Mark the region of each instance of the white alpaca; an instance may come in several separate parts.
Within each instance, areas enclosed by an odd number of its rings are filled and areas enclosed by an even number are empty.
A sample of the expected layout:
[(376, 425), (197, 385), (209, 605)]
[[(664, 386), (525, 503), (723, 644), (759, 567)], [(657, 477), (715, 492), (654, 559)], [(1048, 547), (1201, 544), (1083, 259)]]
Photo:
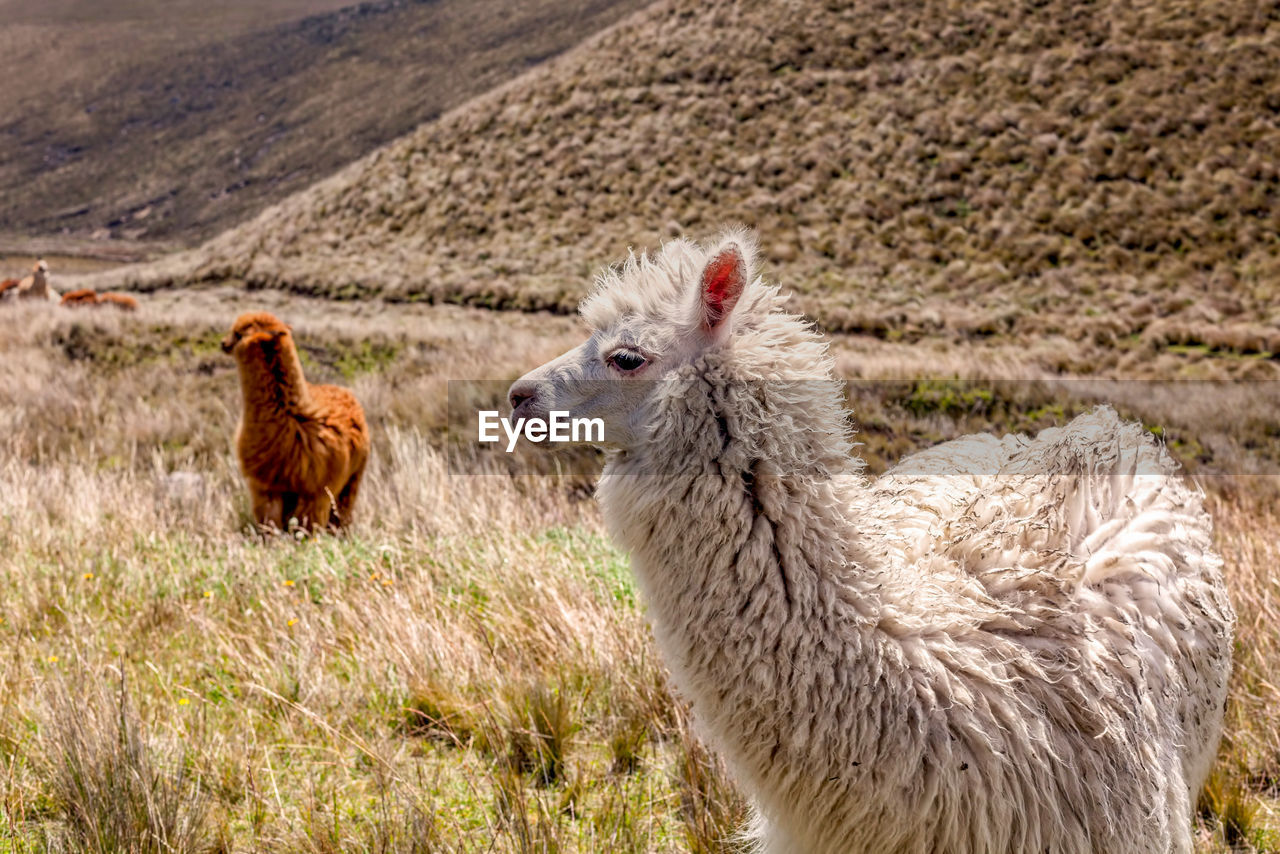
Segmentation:
[(48, 283), (48, 264), (42, 259), (38, 259), (32, 269), (32, 274), (24, 278), (15, 286), (4, 291), (2, 296), (7, 300), (36, 300), (50, 302), (58, 302), (60, 298), (58, 294)]
[(659, 644), (679, 688), (760, 812), (758, 835), (769, 852), (974, 852), (1191, 852), (1191, 810), (1216, 749), (1227, 687), (1234, 620), (1199, 493), (1175, 475), (1175, 466), (1151, 436), (1105, 407), (1033, 438), (971, 436), (914, 456), (872, 484), (860, 473), (825, 344), (801, 319), (784, 313), (778, 289), (753, 278), (753, 242), (732, 232), (709, 251), (680, 240), (607, 273), (581, 310), (593, 333), (587, 342), (520, 379), (510, 390), (516, 417), (544, 416), (553, 409), (603, 419), (609, 458), (598, 492), (611, 533), (631, 554)]

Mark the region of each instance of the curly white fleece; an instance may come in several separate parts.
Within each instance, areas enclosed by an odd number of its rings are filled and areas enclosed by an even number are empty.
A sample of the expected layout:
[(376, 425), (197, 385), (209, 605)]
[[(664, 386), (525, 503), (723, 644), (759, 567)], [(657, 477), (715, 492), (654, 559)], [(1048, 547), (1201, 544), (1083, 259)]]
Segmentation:
[[(824, 342), (803, 321), (784, 312), (777, 289), (755, 279), (734, 311), (732, 333), (665, 377), (652, 398), (647, 441), (612, 457), (598, 491), (612, 533), (628, 551), (648, 602), (657, 640), (679, 688), (759, 809), (758, 837), (770, 853), (1192, 852), (1191, 809), (1217, 746), (1227, 685), (1234, 620), (1202, 501), (1151, 435), (1103, 407), (1035, 437), (968, 436), (916, 455), (872, 483), (862, 475)], [(678, 241), (609, 275), (583, 309), (593, 327), (637, 323), (685, 334), (683, 316), (700, 269), (721, 249)], [(753, 250), (741, 233), (727, 235), (750, 259)]]

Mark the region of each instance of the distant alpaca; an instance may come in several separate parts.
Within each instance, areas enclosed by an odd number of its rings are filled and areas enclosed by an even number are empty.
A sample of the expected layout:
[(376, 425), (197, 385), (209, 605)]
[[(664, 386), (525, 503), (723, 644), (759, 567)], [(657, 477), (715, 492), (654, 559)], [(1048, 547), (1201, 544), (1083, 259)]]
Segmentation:
[(135, 311), (139, 307), (136, 299), (129, 295), (112, 292), (97, 293), (92, 289), (86, 288), (69, 292), (61, 297), (61, 305), (69, 307), (96, 306), (108, 306), (127, 311)]
[(98, 297), (94, 289), (79, 289), (63, 294), (61, 298), (61, 305), (69, 307), (73, 307), (92, 306), (97, 304)]
[(14, 278), (7, 278), (0, 282), (0, 299), (4, 299), (7, 293), (18, 286), (21, 280)]
[(238, 364), (244, 408), (237, 435), (237, 454), (252, 497), (254, 519), (261, 527), (285, 530), (292, 517), (306, 530), (348, 525), (371, 445), (362, 407), (348, 390), (330, 385), (313, 385), (305, 381), (290, 328), (271, 314), (259, 312), (240, 315), (222, 345), (225, 352), (233, 354)]
[(126, 311), (136, 311), (139, 305), (137, 299), (130, 295), (113, 292), (105, 292), (97, 295), (97, 304), (112, 307)]
[(756, 832), (768, 852), (946, 852), (950, 854), (1192, 852), (1191, 808), (1216, 752), (1226, 694), (1234, 621), (1201, 499), (1150, 435), (1105, 407), (1035, 437), (973, 435), (916, 455), (871, 483), (855, 457), (827, 345), (799, 318), (786, 314), (777, 288), (753, 277), (754, 244), (742, 233), (729, 233), (710, 252), (680, 240), (607, 273), (581, 310), (593, 333), (584, 344), (516, 381), (509, 394), (517, 417), (545, 417), (551, 409), (602, 420), (609, 457), (598, 493), (611, 534), (631, 553), (657, 639), (679, 689), (759, 810)]
[(3, 298), (8, 299), (51, 301), (59, 302), (59, 295), (48, 285), (48, 265), (43, 259), (39, 259), (35, 264), (31, 275), (24, 278), (15, 285), (2, 290)]

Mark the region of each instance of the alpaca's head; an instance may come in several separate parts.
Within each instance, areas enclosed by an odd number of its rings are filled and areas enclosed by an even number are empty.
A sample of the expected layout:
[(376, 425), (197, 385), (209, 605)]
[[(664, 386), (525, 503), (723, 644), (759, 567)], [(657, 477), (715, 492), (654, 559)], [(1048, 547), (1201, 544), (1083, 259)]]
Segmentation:
[(231, 330), (221, 343), (223, 351), (243, 360), (261, 352), (265, 345), (275, 349), (291, 340), (291, 328), (273, 315), (266, 312), (249, 312), (241, 315), (235, 322)]
[(34, 274), (47, 275), (49, 268), (47, 263), (42, 257), (34, 264), (32, 269)]
[[(619, 268), (608, 270), (580, 309), (592, 333), (586, 342), (519, 379), (508, 392), (515, 418), (547, 418), (552, 411), (563, 411), (575, 418), (599, 418), (604, 422), (604, 446), (629, 450), (650, 438), (665, 393), (695, 365), (717, 365), (717, 374), (729, 380), (776, 378), (798, 354), (787, 346), (812, 347), (812, 336), (801, 322), (780, 312), (777, 290), (755, 278), (755, 243), (745, 231), (730, 231), (706, 248), (681, 239), (667, 244), (655, 255), (632, 256)], [(819, 346), (805, 363), (804, 376), (826, 376), (827, 362)]]

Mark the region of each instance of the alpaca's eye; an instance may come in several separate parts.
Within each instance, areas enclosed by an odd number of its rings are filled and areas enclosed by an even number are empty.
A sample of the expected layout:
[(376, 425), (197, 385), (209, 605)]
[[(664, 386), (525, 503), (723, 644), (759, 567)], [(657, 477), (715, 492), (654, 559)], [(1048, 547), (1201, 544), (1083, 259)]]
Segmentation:
[(647, 361), (643, 356), (633, 351), (627, 350), (619, 350), (610, 355), (606, 361), (612, 366), (625, 373), (633, 372), (639, 369), (645, 365)]

